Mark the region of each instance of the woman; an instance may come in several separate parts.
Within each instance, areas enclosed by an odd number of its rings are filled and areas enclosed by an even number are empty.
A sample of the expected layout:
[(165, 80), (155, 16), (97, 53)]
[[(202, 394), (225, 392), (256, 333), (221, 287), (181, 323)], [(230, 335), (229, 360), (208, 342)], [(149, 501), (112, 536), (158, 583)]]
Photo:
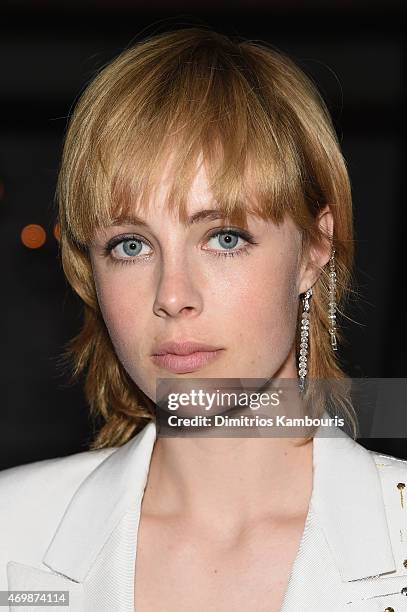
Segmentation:
[(335, 324), (337, 309), (349, 293), (353, 255), (351, 195), (345, 164), (325, 105), (306, 76), (287, 58), (264, 44), (233, 40), (206, 29), (188, 28), (147, 38), (105, 67), (85, 90), (69, 123), (58, 186), (62, 262), (67, 279), (85, 303), (84, 327), (68, 348), (76, 376), (86, 370), (86, 391), (93, 414), (104, 418), (90, 451), (10, 469), (0, 474), (1, 521), (0, 590), (69, 591), (70, 609), (100, 611), (212, 610), (255, 611), (407, 610), (407, 526), (402, 492), (407, 473), (406, 462), (368, 451), (335, 425), (321, 426), (312, 436), (157, 436), (158, 379), (188, 386), (190, 379), (251, 379), (296, 381), (300, 397), (313, 397), (313, 416), (327, 416), (328, 398), (355, 433), (357, 425), (350, 399), (333, 384), (327, 397), (312, 391), (308, 380), (346, 380), (336, 359), (340, 333)]

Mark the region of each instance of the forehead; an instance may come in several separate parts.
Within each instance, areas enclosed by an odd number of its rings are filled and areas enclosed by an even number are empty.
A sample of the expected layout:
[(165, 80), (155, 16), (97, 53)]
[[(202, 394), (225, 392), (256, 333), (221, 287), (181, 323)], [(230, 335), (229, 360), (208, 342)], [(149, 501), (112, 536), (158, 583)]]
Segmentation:
[(130, 198), (122, 199), (113, 214), (113, 224), (134, 223), (144, 225), (170, 219), (188, 226), (204, 221), (224, 218), (228, 218), (219, 202), (215, 198), (210, 186), (208, 174), (201, 154), (197, 160), (192, 178), (184, 195), (185, 209), (183, 215), (181, 206), (175, 206), (171, 196), (171, 189), (179, 182), (173, 167), (173, 160), (170, 154), (160, 168), (156, 168), (154, 185), (150, 185), (147, 198), (142, 199)]
[[(186, 208), (190, 216), (202, 209), (220, 209), (211, 190), (205, 166), (200, 158), (197, 164), (196, 171), (191, 183), (186, 199)], [(155, 216), (159, 213), (164, 215), (168, 213), (166, 204), (169, 190), (176, 177), (173, 176), (171, 164), (171, 159), (168, 159), (163, 169), (163, 173), (159, 181), (152, 191), (150, 195), (146, 212), (146, 216)], [(137, 214), (137, 205), (135, 211)]]
[[(158, 179), (149, 190), (147, 199), (140, 201), (128, 200), (120, 206), (114, 215), (113, 224), (129, 224), (147, 225), (157, 223), (178, 222), (187, 227), (200, 223), (220, 219), (236, 223), (247, 228), (247, 219), (262, 221), (256, 209), (245, 204), (243, 208), (243, 216), (238, 207), (228, 212), (222, 204), (212, 193), (208, 172), (201, 152), (197, 160), (192, 178), (185, 193), (185, 214), (182, 213), (182, 207), (172, 205), (170, 190), (177, 181), (173, 168), (171, 155), (167, 158), (161, 169), (156, 175)], [(269, 222), (270, 218), (264, 221)]]

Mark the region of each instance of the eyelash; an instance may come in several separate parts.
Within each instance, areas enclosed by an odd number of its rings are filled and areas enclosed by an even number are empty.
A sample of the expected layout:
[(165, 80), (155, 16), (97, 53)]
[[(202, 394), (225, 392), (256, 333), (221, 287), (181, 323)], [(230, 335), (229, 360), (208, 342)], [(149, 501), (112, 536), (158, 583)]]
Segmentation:
[[(239, 237), (247, 241), (249, 244), (234, 251), (214, 252), (208, 251), (212, 255), (223, 257), (233, 257), (239, 255), (249, 255), (250, 246), (258, 244), (248, 232), (240, 230), (223, 229), (213, 232), (208, 238), (208, 240), (215, 237), (223, 235), (231, 235)], [(103, 252), (106, 257), (110, 257), (114, 264), (116, 263), (125, 265), (134, 263), (137, 260), (146, 258), (150, 256), (139, 256), (124, 258), (116, 258), (111, 255), (114, 248), (123, 242), (130, 240), (134, 240), (146, 244), (146, 241), (134, 235), (125, 235), (111, 239), (103, 249)]]

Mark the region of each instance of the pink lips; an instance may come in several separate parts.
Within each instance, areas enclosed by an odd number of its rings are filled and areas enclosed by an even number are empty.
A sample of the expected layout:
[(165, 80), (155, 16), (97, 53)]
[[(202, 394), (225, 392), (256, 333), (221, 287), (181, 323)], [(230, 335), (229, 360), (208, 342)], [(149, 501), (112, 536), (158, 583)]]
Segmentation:
[(178, 342), (169, 341), (161, 344), (155, 347), (153, 351), (152, 359), (155, 364), (161, 367), (176, 373), (185, 373), (194, 371), (204, 366), (217, 357), (220, 353), (222, 349), (209, 345), (190, 341)]
[(188, 355), (177, 355), (169, 353), (162, 355), (153, 355), (152, 359), (156, 365), (176, 373), (185, 373), (194, 371), (204, 366), (218, 356), (221, 350), (217, 350), (215, 351), (201, 351), (192, 353)]

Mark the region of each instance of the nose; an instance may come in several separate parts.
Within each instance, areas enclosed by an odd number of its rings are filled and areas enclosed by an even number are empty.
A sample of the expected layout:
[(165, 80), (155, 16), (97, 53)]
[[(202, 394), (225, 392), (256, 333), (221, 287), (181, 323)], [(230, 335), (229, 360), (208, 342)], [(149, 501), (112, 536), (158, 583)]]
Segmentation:
[(200, 289), (198, 288), (200, 284), (196, 274), (183, 262), (181, 262), (178, 260), (171, 263), (167, 263), (163, 266), (157, 288), (156, 295), (153, 306), (153, 311), (156, 316), (163, 317), (194, 316), (198, 315), (202, 310), (203, 304), (203, 298)]

